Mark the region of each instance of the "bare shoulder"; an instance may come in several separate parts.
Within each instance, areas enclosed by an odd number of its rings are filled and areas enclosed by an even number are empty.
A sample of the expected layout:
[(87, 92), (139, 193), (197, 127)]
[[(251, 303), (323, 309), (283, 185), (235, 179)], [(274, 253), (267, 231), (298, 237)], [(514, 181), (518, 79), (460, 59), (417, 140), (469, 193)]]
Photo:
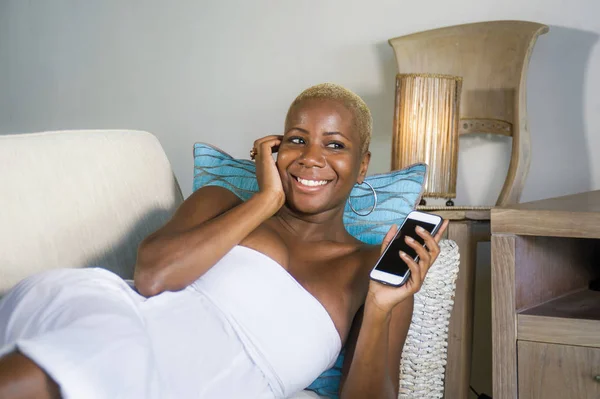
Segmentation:
[(214, 218), (241, 204), (243, 201), (232, 192), (222, 187), (214, 186), (209, 186), (198, 189), (181, 204), (167, 224), (156, 233), (170, 233), (179, 232), (191, 228)]

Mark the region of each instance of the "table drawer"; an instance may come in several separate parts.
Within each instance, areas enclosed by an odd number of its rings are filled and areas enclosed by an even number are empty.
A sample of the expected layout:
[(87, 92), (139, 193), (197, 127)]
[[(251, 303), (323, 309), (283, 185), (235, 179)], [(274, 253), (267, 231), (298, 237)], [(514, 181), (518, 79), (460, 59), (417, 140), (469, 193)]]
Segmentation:
[(600, 348), (596, 348), (543, 343), (527, 341), (518, 341), (518, 387), (519, 397), (523, 399), (550, 399), (555, 398), (565, 399), (569, 398), (578, 399), (600, 399)]

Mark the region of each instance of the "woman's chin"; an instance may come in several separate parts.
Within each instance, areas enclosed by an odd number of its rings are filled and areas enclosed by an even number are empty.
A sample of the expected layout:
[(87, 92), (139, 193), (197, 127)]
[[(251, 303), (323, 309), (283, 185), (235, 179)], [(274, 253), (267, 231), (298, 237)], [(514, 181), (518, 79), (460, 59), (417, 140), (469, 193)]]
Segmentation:
[(297, 213), (303, 214), (314, 215), (322, 213), (328, 210), (328, 207), (320, 201), (292, 200), (287, 201), (287, 207), (291, 210)]

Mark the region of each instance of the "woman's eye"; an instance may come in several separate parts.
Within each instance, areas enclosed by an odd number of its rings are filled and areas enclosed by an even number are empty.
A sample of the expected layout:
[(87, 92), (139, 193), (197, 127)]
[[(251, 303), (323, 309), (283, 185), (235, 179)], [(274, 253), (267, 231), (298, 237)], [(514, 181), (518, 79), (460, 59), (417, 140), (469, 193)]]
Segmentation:
[(342, 149), (346, 147), (341, 143), (337, 142), (336, 142), (332, 142), (327, 145), (327, 147), (335, 149)]
[(303, 144), (306, 142), (301, 138), (297, 137), (293, 137), (289, 139), (289, 143), (290, 142), (294, 144)]

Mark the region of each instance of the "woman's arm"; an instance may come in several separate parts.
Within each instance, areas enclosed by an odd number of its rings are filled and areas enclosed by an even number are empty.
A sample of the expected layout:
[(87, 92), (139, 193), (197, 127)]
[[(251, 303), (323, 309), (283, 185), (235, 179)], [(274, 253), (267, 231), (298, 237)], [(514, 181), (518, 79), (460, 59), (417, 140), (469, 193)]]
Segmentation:
[[(401, 257), (407, 265), (411, 273), (407, 282), (399, 287), (387, 286), (371, 280), (362, 316), (355, 318), (352, 329), (358, 329), (358, 333), (351, 331), (349, 340), (354, 337), (356, 343), (350, 342), (342, 378), (342, 383), (340, 395), (342, 399), (367, 397), (388, 398), (396, 398), (398, 394), (400, 360), (404, 343), (409, 329), (413, 311), (414, 295), (420, 289), (428, 271), (440, 252), (438, 244), (449, 222), (445, 221), (434, 238), (425, 230), (417, 228), (417, 234), (423, 238), (428, 249), (407, 237), (406, 243), (414, 249), (419, 256), (418, 263), (400, 251)], [(384, 239), (380, 250), (383, 251), (395, 235), (397, 228), (393, 226)]]
[(346, 353), (343, 365), (340, 397), (343, 399), (372, 397), (381, 398), (397, 398), (399, 387), (399, 376), (401, 355), (412, 317), (413, 299), (409, 298), (396, 306), (390, 313), (380, 309), (368, 298), (364, 307), (359, 311), (353, 323), (346, 346)]
[(256, 169), (259, 191), (247, 201), (243, 202), (226, 189), (218, 187), (205, 187), (192, 194), (179, 208), (171, 220), (163, 227), (145, 239), (140, 245), (134, 275), (135, 286), (143, 296), (153, 296), (165, 291), (175, 291), (183, 289), (201, 276), (222, 258), (232, 248), (239, 243), (266, 220), (276, 213), (285, 201), (285, 196), (275, 162), (272, 156), (272, 149), (277, 147), (281, 141), (281, 136), (267, 136), (253, 143), (256, 154)]
[(183, 203), (169, 222), (163, 227), (146, 238), (139, 247), (134, 276), (135, 286), (143, 296), (153, 296), (165, 291), (176, 291), (184, 288), (202, 275), (229, 251), (262, 223), (277, 211), (278, 205), (274, 199), (258, 193), (244, 203), (232, 193), (222, 187), (206, 187), (198, 190)]

